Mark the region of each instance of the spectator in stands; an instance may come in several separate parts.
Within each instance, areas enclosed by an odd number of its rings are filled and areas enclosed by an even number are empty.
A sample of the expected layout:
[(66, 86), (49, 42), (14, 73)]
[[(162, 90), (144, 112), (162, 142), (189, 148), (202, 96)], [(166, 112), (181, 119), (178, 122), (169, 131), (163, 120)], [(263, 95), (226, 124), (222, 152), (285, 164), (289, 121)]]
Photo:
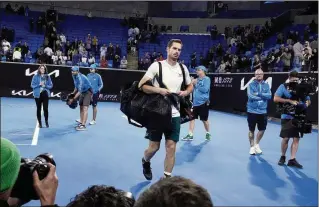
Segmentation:
[(92, 39), (90, 34), (89, 33), (86, 39), (86, 49), (89, 53), (91, 51)]
[(78, 65), (80, 63), (82, 58), (81, 54), (79, 54), (79, 52), (75, 50), (74, 50), (72, 58), (72, 64), (74, 65)]
[(281, 56), (281, 60), (283, 63), (283, 72), (287, 72), (290, 71), (291, 65), (291, 56), (292, 56), (290, 52), (289, 51), (288, 47), (287, 46)]
[(100, 61), (100, 67), (103, 68), (107, 68), (108, 67), (108, 63), (105, 57), (106, 56), (102, 56), (101, 60)]
[(48, 46), (44, 49), (44, 53), (46, 57), (44, 58), (46, 58), (45, 62), (48, 64), (51, 64), (52, 62), (52, 55), (54, 54), (52, 49)]
[(106, 54), (107, 50), (106, 44), (102, 44), (104, 45), (100, 48), (100, 59), (104, 58), (102, 57), (106, 58)]
[(302, 44), (301, 44), (299, 39), (297, 39), (295, 44), (293, 45), (294, 59), (294, 69), (298, 71), (299, 73), (301, 70), (301, 65), (303, 57), (303, 52), (304, 48)]
[(63, 44), (64, 46), (67, 41), (65, 36), (62, 32), (60, 35), (58, 35), (60, 39), (62, 44)]
[(252, 62), (252, 70), (253, 72), (257, 70), (257, 69), (261, 69), (261, 64), (262, 66), (260, 59), (261, 58), (257, 55), (255, 55)]
[(131, 193), (120, 190), (115, 188), (111, 186), (101, 185), (95, 185), (91, 186), (86, 190), (77, 195), (76, 196), (68, 205), (67, 203), (67, 207), (133, 207), (135, 200), (132, 195)]
[(23, 59), (29, 50), (29, 47), (26, 41), (24, 44), (24, 45), (21, 46), (21, 52)]
[(53, 53), (51, 57), (52, 61), (53, 64), (58, 65), (58, 61), (59, 59), (56, 52), (54, 53)]
[(309, 54), (311, 55), (312, 53), (312, 47), (311, 49), (310, 45), (308, 41), (305, 41), (304, 48), (304, 52), (306, 48), (307, 49)]
[(117, 55), (121, 57), (122, 56), (122, 52), (121, 49), (117, 43), (115, 50), (115, 55)]
[(310, 63), (311, 65), (310, 61), (312, 56), (309, 51), (308, 47), (307, 46), (304, 50), (303, 58), (302, 63), (302, 71), (309, 71), (310, 69)]
[(89, 57), (88, 61), (89, 65), (95, 64), (95, 58), (92, 53), (89, 53)]
[(21, 40), (14, 46), (17, 48), (21, 48), (22, 46), (22, 41)]
[(120, 68), (123, 69), (127, 69), (127, 61), (125, 56), (123, 56), (123, 58), (121, 60)]
[(318, 44), (317, 39), (314, 39), (312, 35), (310, 38), (311, 41), (310, 46), (312, 49), (318, 49)]
[(313, 48), (313, 53), (311, 59), (310, 58), (311, 62), (311, 70), (314, 71), (318, 71), (318, 53), (316, 47), (314, 50)]
[(163, 179), (159, 181), (154, 184), (148, 189), (143, 192), (139, 197), (134, 206), (135, 207), (164, 207), (168, 206), (181, 207), (213, 207), (213, 203), (209, 194), (208, 191), (201, 186), (196, 184), (192, 181), (188, 179), (181, 177), (177, 176), (171, 178)]
[(216, 71), (216, 73), (226, 73), (226, 64), (223, 59), (222, 61), (221, 59), (221, 64), (219, 66)]
[(92, 40), (92, 50), (93, 56), (95, 56), (98, 50), (98, 40), (96, 36), (94, 36)]
[(62, 65), (66, 65), (67, 63), (68, 57), (64, 55), (61, 55), (59, 59), (60, 59)]
[(5, 56), (6, 54), (11, 48), (11, 44), (5, 39), (3, 39), (2, 44), (2, 49), (4, 53)]
[(113, 43), (109, 43), (109, 46), (107, 48), (107, 59), (109, 60), (113, 60), (114, 56), (114, 48), (112, 44)]
[(15, 62), (21, 62), (21, 58), (22, 56), (21, 52), (21, 48), (16, 47), (14, 50), (12, 60)]
[(32, 54), (30, 50), (29, 50), (25, 57), (25, 62), (27, 63), (31, 63), (32, 58)]
[(120, 64), (121, 60), (119, 55), (115, 55), (114, 59), (113, 60), (113, 68), (120, 68)]
[(87, 58), (86, 54), (85, 54), (81, 56), (81, 59), (80, 66), (87, 67), (89, 66), (88, 62), (88, 58)]

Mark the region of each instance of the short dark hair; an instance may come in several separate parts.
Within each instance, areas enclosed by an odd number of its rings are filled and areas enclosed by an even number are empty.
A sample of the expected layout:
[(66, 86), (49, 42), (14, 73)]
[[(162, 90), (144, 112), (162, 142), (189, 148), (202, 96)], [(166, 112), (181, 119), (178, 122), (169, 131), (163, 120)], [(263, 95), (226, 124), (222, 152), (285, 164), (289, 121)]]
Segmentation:
[(296, 71), (292, 71), (289, 73), (289, 77), (299, 77), (299, 73)]
[(126, 196), (126, 192), (116, 189), (115, 188), (111, 186), (101, 185), (93, 185), (86, 190), (76, 196), (67, 206), (68, 207), (89, 207), (87, 206), (94, 207), (133, 207), (135, 199), (130, 197)]
[(136, 202), (134, 207), (164, 207), (168, 206), (173, 207), (213, 207), (213, 203), (207, 190), (201, 186), (196, 184), (192, 181), (188, 179), (178, 176), (174, 177), (168, 178), (163, 179), (154, 184), (148, 189), (142, 193)]
[(182, 45), (183, 45), (181, 40), (179, 39), (172, 39), (168, 42), (167, 47), (170, 48), (171, 48), (173, 44), (174, 43), (178, 43)]

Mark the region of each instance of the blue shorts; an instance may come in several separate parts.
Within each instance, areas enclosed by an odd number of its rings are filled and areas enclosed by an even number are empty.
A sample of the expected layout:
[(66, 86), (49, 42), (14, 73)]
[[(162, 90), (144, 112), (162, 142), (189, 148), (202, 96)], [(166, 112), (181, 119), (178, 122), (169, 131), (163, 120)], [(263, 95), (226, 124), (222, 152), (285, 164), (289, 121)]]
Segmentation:
[(94, 107), (96, 107), (98, 102), (98, 100), (100, 93), (98, 92), (96, 93), (94, 93), (92, 98), (91, 105)]

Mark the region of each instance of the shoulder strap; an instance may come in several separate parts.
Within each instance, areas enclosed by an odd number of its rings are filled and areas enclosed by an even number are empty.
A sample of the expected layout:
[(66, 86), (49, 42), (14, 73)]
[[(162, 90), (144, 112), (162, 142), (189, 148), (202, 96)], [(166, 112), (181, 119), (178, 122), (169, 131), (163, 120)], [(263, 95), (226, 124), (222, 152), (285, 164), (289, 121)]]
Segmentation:
[(159, 75), (157, 80), (159, 84), (160, 87), (162, 88), (166, 88), (163, 83), (162, 76), (162, 66), (161, 62), (158, 62), (159, 66)]
[(186, 82), (185, 71), (183, 66), (180, 62), (179, 64), (182, 71), (183, 77), (183, 82), (181, 88), (182, 90), (186, 90)]

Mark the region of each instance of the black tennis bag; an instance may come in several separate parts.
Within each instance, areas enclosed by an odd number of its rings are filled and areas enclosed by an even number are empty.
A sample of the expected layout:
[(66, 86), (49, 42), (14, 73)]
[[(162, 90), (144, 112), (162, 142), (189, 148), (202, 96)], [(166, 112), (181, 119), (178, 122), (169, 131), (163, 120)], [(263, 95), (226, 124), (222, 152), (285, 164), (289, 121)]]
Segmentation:
[[(139, 82), (135, 81), (131, 86), (124, 87), (121, 91), (121, 104), (120, 109), (127, 117), (129, 124), (142, 128), (144, 127), (149, 130), (168, 130), (171, 128), (172, 114), (171, 102), (168, 98), (163, 96), (160, 94), (147, 94), (140, 90), (139, 90), (138, 86)], [(153, 85), (150, 81), (145, 83), (145, 85)]]

